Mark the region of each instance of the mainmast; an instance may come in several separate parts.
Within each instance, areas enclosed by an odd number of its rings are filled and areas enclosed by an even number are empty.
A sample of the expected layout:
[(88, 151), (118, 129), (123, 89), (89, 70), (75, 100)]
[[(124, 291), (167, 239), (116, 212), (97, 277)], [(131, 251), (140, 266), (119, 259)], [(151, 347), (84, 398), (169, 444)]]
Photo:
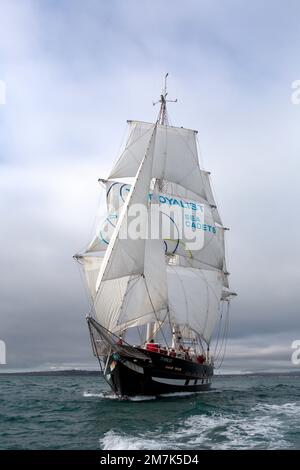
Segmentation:
[(161, 104), (160, 107), (159, 115), (158, 116), (157, 123), (161, 125), (169, 125), (167, 111), (167, 107), (166, 103), (169, 102), (177, 102), (177, 99), (173, 100), (168, 100), (167, 97), (168, 93), (167, 92), (167, 82), (168, 72), (165, 76), (164, 83), (164, 87), (161, 95), (159, 100), (158, 101), (153, 103), (153, 107), (154, 106), (159, 103)]
[[(167, 97), (168, 94), (167, 89), (167, 81), (168, 73), (165, 74), (164, 81), (164, 86), (160, 98), (157, 102), (153, 102), (153, 107), (160, 102), (160, 108), (158, 116), (156, 123), (165, 126), (169, 125), (168, 119), (167, 108), (167, 102), (177, 102), (177, 99), (173, 100), (168, 100)], [(147, 325), (146, 340), (150, 340), (155, 338), (156, 333), (159, 329), (159, 325), (155, 322), (149, 322)], [(162, 178), (156, 178), (157, 185), (159, 192), (163, 191), (164, 187), (163, 180)]]
[[(156, 104), (160, 103), (160, 109), (156, 123), (164, 126), (168, 126), (169, 124), (168, 119), (167, 106), (167, 102), (177, 102), (177, 99), (173, 100), (168, 100), (167, 97), (168, 94), (167, 89), (167, 78), (169, 74), (167, 72), (164, 78), (164, 86), (160, 98), (157, 102), (153, 102), (153, 106), (157, 105)], [(163, 185), (163, 181), (161, 178), (157, 179), (158, 189), (159, 191), (163, 191), (164, 187)]]

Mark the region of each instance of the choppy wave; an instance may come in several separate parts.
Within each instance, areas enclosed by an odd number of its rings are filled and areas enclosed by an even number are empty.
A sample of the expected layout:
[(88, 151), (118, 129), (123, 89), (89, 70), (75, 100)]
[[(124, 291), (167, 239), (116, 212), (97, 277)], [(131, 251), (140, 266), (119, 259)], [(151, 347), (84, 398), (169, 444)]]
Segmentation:
[(198, 414), (184, 420), (180, 420), (167, 432), (162, 427), (158, 427), (153, 431), (146, 431), (141, 435), (130, 435), (113, 431), (107, 432), (101, 440), (101, 447), (106, 450), (134, 450), (145, 449), (149, 450), (160, 449), (244, 449), (258, 448), (273, 449), (287, 448), (291, 445), (286, 436), (291, 426), (295, 427), (300, 431), (299, 419), (300, 413), (300, 404), (294, 402), (281, 405), (273, 404), (258, 404), (252, 407), (246, 415), (238, 415), (222, 413)]

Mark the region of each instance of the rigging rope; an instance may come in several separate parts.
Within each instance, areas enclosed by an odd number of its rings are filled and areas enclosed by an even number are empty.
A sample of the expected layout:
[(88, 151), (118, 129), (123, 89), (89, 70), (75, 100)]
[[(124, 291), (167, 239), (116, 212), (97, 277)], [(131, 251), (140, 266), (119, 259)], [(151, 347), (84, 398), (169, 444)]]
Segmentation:
[[(147, 292), (151, 305), (154, 314), (157, 322), (160, 323), (160, 320), (158, 319), (156, 311), (151, 298), (148, 287), (147, 282), (145, 276), (143, 276), (144, 281)], [(169, 346), (162, 328), (160, 328), (162, 327), (158, 328), (157, 332), (161, 329), (161, 331), (162, 335), (167, 347), (169, 347)], [(163, 321), (162, 323), (164, 323), (165, 319), (165, 317)]]
[[(228, 342), (229, 322), (229, 318), (230, 302), (231, 301), (227, 300), (227, 307), (225, 312), (225, 316), (223, 332), (223, 336), (222, 338), (220, 347), (218, 348), (218, 352), (216, 352), (216, 359), (220, 363), (214, 368), (216, 369), (220, 369), (223, 363), (225, 356)], [(217, 344), (215, 350), (216, 351), (217, 351)]]
[[(120, 395), (117, 389), (113, 383), (111, 384), (107, 379), (102, 366), (102, 362), (98, 354), (97, 353), (97, 347), (93, 333), (89, 322), (88, 321), (88, 326), (92, 343), (93, 348), (99, 364), (102, 375), (107, 384), (112, 387), (116, 395)], [(110, 354), (110, 352), (107, 357), (107, 364), (109, 359)]]

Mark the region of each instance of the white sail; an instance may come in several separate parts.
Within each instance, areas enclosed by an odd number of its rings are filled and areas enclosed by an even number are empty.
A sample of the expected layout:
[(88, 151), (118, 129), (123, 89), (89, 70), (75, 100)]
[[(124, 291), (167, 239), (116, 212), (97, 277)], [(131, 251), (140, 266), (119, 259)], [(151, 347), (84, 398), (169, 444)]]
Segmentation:
[(169, 302), (170, 320), (179, 325), (185, 325), (197, 332), (209, 343), (212, 334), (219, 317), (219, 310), (222, 288), (222, 277), (219, 272), (205, 270), (201, 270), (190, 268), (186, 268), (179, 266), (167, 266), (167, 273), (168, 292)]
[(220, 225), (222, 225), (222, 223), (218, 209), (214, 198), (210, 180), (210, 173), (208, 172), (203, 172), (203, 179), (205, 190), (205, 196), (211, 208), (214, 220), (216, 222)]
[(124, 150), (111, 172), (108, 179), (115, 179), (127, 177), (135, 177), (142, 161), (145, 155), (151, 139), (155, 126), (155, 124), (142, 123), (142, 122), (129, 121), (129, 136)]
[[(196, 131), (187, 129), (167, 126), (157, 124), (153, 161), (152, 176), (159, 179), (165, 179), (172, 182), (177, 183), (190, 190), (205, 199), (205, 191), (204, 172), (200, 170), (198, 158), (196, 139)], [(109, 179), (115, 179), (135, 176), (151, 138), (154, 125), (150, 123), (146, 123), (137, 121), (130, 122), (131, 127), (131, 131), (129, 139), (125, 149), (109, 175)]]
[(94, 307), (96, 316), (101, 325), (110, 331), (115, 331), (115, 327), (118, 322), (119, 314), (130, 279), (130, 276), (123, 276), (125, 277), (108, 280), (103, 280), (97, 289), (94, 301)]
[(82, 256), (81, 259), (82, 264), (83, 262), (84, 271), (86, 279), (86, 282), (90, 292), (92, 299), (95, 299), (96, 293), (96, 284), (98, 277), (100, 268), (103, 261), (103, 253), (102, 256)]
[[(224, 248), (224, 229), (220, 226), (216, 226), (213, 211), (208, 203), (203, 200), (190, 191), (183, 188), (182, 186), (164, 181), (163, 186), (163, 193), (158, 193), (160, 205), (160, 209), (163, 216), (161, 222), (163, 225), (161, 234), (165, 234), (164, 241), (167, 254), (175, 254), (179, 256), (181, 265), (199, 268), (218, 270), (223, 270), (225, 253)], [(117, 222), (118, 215), (124, 204), (129, 194), (131, 186), (127, 184), (121, 183), (111, 181), (107, 186), (108, 190), (109, 205), (111, 213), (107, 217), (105, 225), (99, 230), (99, 234), (95, 237), (88, 251), (95, 251), (108, 247), (103, 244), (108, 244)], [(197, 249), (190, 243), (191, 239), (194, 235), (193, 229), (186, 227), (195, 225), (199, 240), (199, 231), (202, 235), (201, 247)], [(152, 193), (148, 195), (152, 202), (154, 197)], [(178, 191), (175, 194), (171, 191)], [(194, 196), (196, 200), (190, 198)]]
[(212, 225), (206, 224), (207, 225), (214, 228), (214, 232), (206, 230), (204, 233), (204, 242), (203, 247), (199, 250), (192, 251), (183, 249), (180, 244), (178, 251), (177, 252), (181, 259), (180, 264), (182, 265), (200, 269), (224, 271), (224, 265), (225, 256), (224, 245), (224, 229), (221, 227), (216, 227)]
[(166, 270), (164, 248), (161, 240), (146, 240), (146, 247), (144, 273), (143, 276), (137, 276), (130, 281), (119, 315), (118, 324), (115, 328), (116, 331), (126, 326), (138, 326), (146, 324), (149, 322), (162, 321), (166, 319), (168, 302), (167, 297), (168, 295), (166, 277)]
[(118, 213), (118, 212), (125, 202), (129, 194), (132, 185), (121, 182), (110, 180), (106, 182), (106, 193), (107, 209), (109, 214), (114, 213)]
[(166, 316), (168, 302), (167, 297), (166, 268), (162, 242), (161, 240), (146, 240), (145, 249), (145, 254), (144, 273), (140, 275), (125, 276), (120, 278), (106, 280), (102, 280), (98, 289), (94, 304), (96, 315), (99, 321), (104, 327), (113, 332), (118, 332), (129, 327), (139, 326), (160, 320), (165, 320)]
[(102, 221), (99, 227), (97, 228), (96, 233), (92, 240), (85, 251), (85, 253), (105, 252), (109, 244), (111, 238), (116, 227), (118, 219), (118, 214), (108, 214), (106, 218)]
[[(104, 260), (98, 277), (97, 288), (100, 284), (101, 280), (111, 279), (134, 274), (142, 274), (144, 267), (145, 243), (145, 239), (141, 236), (136, 239), (128, 236), (127, 231), (129, 210), (130, 206), (139, 205), (146, 207), (149, 205), (149, 193), (153, 160), (153, 156), (155, 129), (154, 129), (145, 155), (139, 167), (135, 180), (135, 182), (123, 207), (116, 227), (105, 254)], [(144, 229), (146, 229), (148, 221), (144, 219)]]
[(120, 183), (116, 181), (106, 181), (105, 188), (106, 192), (107, 214), (105, 218), (101, 220), (97, 228), (96, 233), (86, 250), (87, 253), (100, 251), (101, 252), (106, 250), (115, 228), (117, 224), (120, 212), (129, 194), (131, 188), (131, 184)]

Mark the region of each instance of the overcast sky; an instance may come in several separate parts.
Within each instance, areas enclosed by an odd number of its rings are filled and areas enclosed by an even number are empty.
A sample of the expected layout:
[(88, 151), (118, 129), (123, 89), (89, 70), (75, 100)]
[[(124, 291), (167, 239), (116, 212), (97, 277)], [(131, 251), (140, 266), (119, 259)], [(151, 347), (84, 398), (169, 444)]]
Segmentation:
[(0, 371), (16, 368), (33, 368), (98, 366), (92, 358), (85, 316), (90, 306), (78, 268), (71, 257), (90, 240), (100, 195), (97, 179), (106, 176), (124, 141), (127, 119), (155, 120), (158, 110), (151, 105), (160, 95), (163, 75), (169, 71), (169, 96), (179, 100), (168, 107), (172, 124), (199, 130), (202, 164), (211, 172), (218, 203), (224, 222), (231, 229), (228, 235), (228, 264), (231, 286), (239, 295), (232, 303), (228, 347), (223, 371), (298, 369), (290, 362), (292, 341), (300, 338), (299, 287), (299, 236), (300, 106), (291, 104), (292, 82), (300, 78), (300, 1), (192, 0), (181, 1), (139, 0), (88, 0), (34, 1), (0, 0), (0, 79), (6, 83), (6, 104), (0, 104), (0, 240), (1, 244), (0, 283), (0, 338), (7, 343), (7, 366), (0, 366)]

